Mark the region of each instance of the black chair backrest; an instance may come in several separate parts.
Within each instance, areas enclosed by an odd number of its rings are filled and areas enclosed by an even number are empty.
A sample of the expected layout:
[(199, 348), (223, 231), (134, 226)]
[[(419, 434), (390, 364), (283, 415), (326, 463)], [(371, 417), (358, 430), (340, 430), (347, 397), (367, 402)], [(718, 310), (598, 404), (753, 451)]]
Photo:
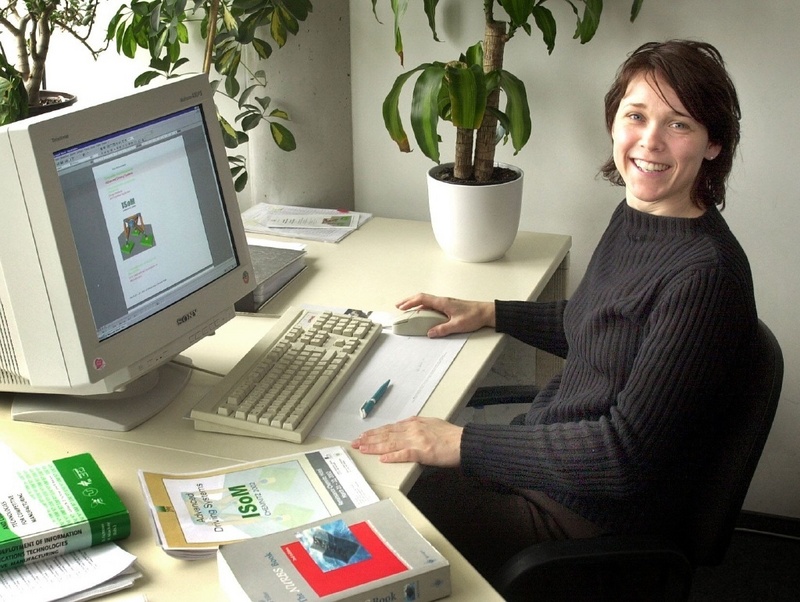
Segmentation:
[(753, 351), (752, 370), (740, 400), (730, 405), (730, 412), (723, 438), (711, 463), (707, 478), (702, 485), (695, 514), (695, 522), (691, 530), (690, 554), (695, 565), (714, 565), (721, 562), (729, 544), (748, 489), (760, 457), (774, 418), (781, 392), (784, 370), (782, 351), (774, 335), (763, 322), (759, 322), (757, 338)]

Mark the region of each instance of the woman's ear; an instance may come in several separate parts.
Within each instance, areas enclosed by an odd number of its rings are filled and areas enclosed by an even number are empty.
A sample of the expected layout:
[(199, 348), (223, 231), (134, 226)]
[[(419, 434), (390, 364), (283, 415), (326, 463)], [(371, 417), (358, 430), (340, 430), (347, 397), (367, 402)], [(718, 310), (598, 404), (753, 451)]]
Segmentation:
[(707, 151), (704, 156), (706, 160), (712, 160), (716, 158), (720, 153), (722, 148), (721, 144), (709, 142), (707, 149)]

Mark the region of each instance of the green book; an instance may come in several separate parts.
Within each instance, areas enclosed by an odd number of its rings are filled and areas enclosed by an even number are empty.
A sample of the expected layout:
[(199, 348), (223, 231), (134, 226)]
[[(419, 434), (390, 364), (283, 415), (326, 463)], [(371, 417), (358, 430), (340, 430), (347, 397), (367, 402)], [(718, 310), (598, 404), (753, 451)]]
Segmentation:
[(30, 466), (13, 473), (4, 475), (0, 481), (0, 570), (59, 555), (126, 537), (130, 534), (130, 519), (128, 511), (90, 454), (85, 453), (38, 465)]

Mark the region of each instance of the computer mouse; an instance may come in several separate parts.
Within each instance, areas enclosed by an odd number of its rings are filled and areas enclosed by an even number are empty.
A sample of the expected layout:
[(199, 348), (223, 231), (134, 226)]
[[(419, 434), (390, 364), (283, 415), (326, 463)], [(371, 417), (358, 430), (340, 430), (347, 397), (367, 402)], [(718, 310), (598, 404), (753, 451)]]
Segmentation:
[(392, 330), (394, 334), (409, 336), (426, 336), (429, 329), (448, 320), (447, 316), (437, 311), (428, 309), (413, 309), (405, 312), (397, 317), (392, 324)]

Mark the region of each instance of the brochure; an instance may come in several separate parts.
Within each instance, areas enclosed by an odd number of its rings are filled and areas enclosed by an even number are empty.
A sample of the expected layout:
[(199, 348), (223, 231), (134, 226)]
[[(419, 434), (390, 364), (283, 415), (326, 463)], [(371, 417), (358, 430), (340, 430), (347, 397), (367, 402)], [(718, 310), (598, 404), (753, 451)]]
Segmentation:
[(242, 218), (246, 232), (266, 234), (333, 243), (340, 241), (372, 218), (371, 214), (361, 212), (263, 203), (259, 203), (242, 212)]
[(337, 446), (328, 448), (231, 466), (216, 470), (190, 474), (163, 474), (139, 471), (142, 488), (150, 509), (158, 542), (168, 554), (187, 559), (213, 556), (220, 545), (262, 536), (340, 514), (345, 511), (375, 503), (378, 498), (343, 447)]

